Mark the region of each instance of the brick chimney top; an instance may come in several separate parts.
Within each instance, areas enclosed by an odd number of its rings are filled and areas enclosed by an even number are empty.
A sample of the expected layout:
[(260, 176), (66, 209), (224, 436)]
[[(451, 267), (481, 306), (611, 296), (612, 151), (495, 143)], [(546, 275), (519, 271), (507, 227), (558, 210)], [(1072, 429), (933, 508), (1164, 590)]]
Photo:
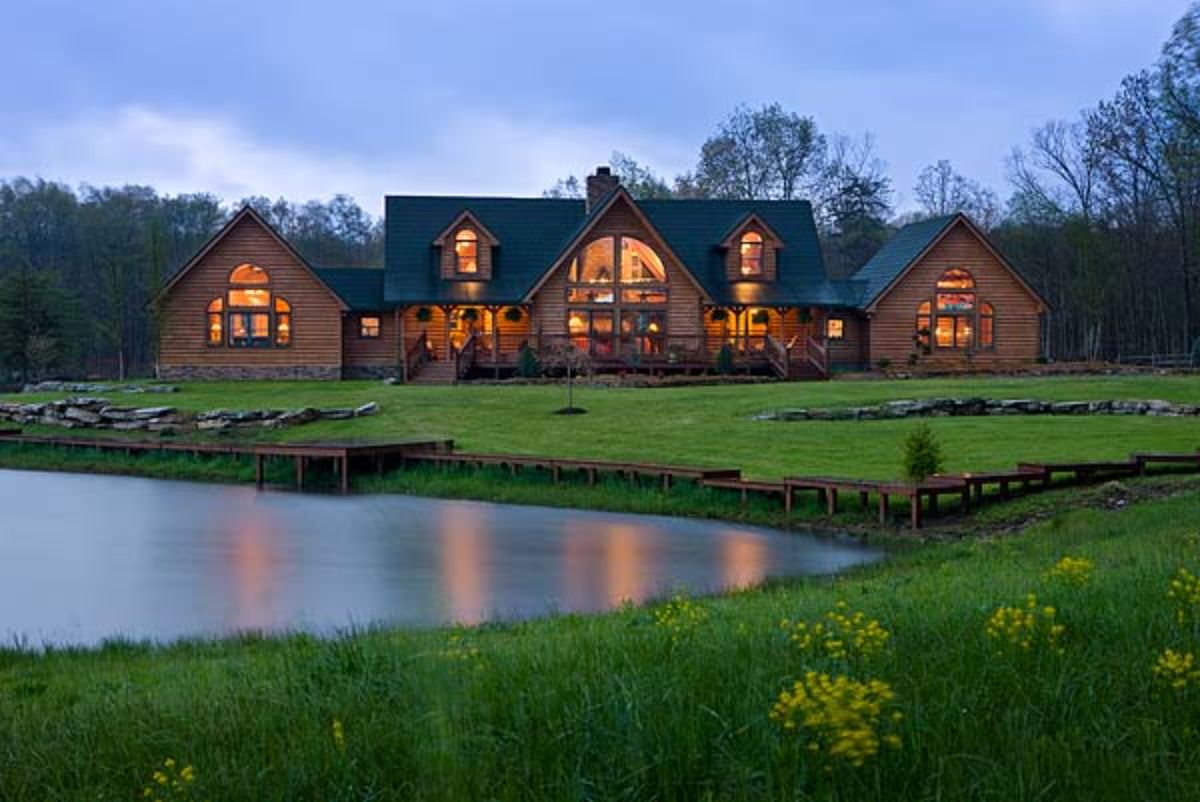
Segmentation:
[(613, 176), (610, 166), (598, 166), (594, 174), (587, 177), (586, 184), (586, 210), (590, 213), (600, 201), (620, 184), (619, 177)]

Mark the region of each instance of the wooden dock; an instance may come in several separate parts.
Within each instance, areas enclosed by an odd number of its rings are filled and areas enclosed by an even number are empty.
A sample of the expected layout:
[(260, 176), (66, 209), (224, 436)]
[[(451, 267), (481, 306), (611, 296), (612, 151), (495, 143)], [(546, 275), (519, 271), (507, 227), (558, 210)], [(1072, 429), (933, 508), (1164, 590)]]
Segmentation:
[(153, 452), (246, 456), (254, 458), (256, 487), (264, 487), (266, 460), (290, 459), (294, 465), (296, 488), (303, 489), (310, 464), (325, 461), (333, 467), (341, 493), (349, 492), (354, 471), (378, 473), (416, 463), (505, 468), (515, 477), (525, 469), (547, 471), (556, 484), (568, 475), (583, 476), (593, 486), (601, 475), (617, 476), (634, 482), (653, 477), (666, 492), (679, 480), (691, 481), (703, 487), (739, 493), (744, 505), (752, 494), (781, 499), (786, 515), (792, 514), (798, 494), (812, 491), (829, 516), (837, 514), (840, 494), (856, 495), (861, 509), (869, 509), (873, 495), (881, 525), (889, 522), (893, 498), (907, 500), (911, 529), (921, 529), (927, 514), (937, 513), (941, 496), (955, 497), (964, 514), (983, 501), (986, 488), (994, 486), (1000, 499), (1007, 499), (1015, 487), (1023, 491), (1045, 490), (1057, 476), (1066, 475), (1081, 483), (1144, 474), (1152, 465), (1200, 470), (1200, 448), (1193, 452), (1135, 453), (1126, 461), (1022, 462), (1012, 469), (934, 475), (920, 482), (824, 476), (788, 476), (778, 481), (743, 478), (740, 469), (619, 461), (456, 451), (452, 440), (358, 440), (275, 443), (192, 442), (168, 440), (126, 440), (98, 437), (27, 435), (12, 429), (0, 429), (0, 443), (15, 443), (133, 454)]

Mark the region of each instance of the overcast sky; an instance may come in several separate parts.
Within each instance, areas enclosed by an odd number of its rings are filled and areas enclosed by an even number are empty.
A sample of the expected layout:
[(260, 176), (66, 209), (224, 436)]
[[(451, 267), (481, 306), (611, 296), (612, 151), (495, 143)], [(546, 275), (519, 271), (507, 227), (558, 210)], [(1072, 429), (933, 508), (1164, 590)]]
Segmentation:
[(145, 183), (170, 193), (208, 190), (231, 200), (253, 193), (302, 200), (347, 192), (378, 214), (384, 193), (538, 194), (562, 175), (585, 173), (620, 149), (668, 176), (693, 166), (699, 145), (736, 104), (775, 102), (815, 118), (823, 132), (872, 133), (894, 179), (901, 208), (910, 205), (914, 180), (921, 167), (942, 158), (1006, 196), (1003, 157), (1051, 117), (1069, 117), (1113, 92), (1124, 75), (1150, 64), (1186, 3), (1181, 0), (823, 0), (651, 2), (550, 0), (257, 2), (253, 0), (26, 2), (5, 2), (0, 50), (0, 177), (39, 176), (75, 184)]

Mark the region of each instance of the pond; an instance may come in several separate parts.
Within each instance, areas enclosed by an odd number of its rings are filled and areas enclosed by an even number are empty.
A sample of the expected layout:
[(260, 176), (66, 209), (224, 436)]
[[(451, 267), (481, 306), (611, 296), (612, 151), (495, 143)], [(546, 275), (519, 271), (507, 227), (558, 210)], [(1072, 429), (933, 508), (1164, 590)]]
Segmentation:
[(322, 633), (377, 624), (424, 626), (523, 618), (559, 612), (600, 610), (667, 594), (680, 587), (697, 594), (750, 585), (771, 577), (831, 573), (880, 558), (880, 552), (854, 543), (717, 522), (385, 495), (339, 497), (256, 491), (252, 488), (132, 478), (0, 470), (0, 638), (34, 647), (49, 643), (89, 645), (111, 637), (168, 641), (184, 637), (298, 630)]

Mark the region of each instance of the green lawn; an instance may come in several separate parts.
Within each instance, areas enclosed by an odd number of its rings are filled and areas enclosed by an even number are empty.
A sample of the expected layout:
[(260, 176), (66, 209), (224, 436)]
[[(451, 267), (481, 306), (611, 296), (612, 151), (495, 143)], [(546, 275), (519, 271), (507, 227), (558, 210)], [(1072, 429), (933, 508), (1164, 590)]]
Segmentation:
[[(304, 382), (190, 383), (176, 396), (128, 396), (129, 403), (171, 403), (185, 409), (352, 406), (375, 400), (382, 406), (378, 416), (347, 422), (323, 422), (279, 432), (255, 431), (252, 436), (300, 440), (341, 437), (451, 437), (465, 450), (683, 463), (741, 468), (747, 475), (770, 478), (789, 473), (835, 474), (888, 479), (898, 474), (899, 445), (913, 424), (907, 421), (851, 422), (757, 422), (749, 419), (755, 413), (777, 408), (855, 406), (895, 399), (941, 396), (980, 396), (1053, 400), (1154, 399), (1200, 403), (1200, 377), (1158, 376), (897, 381), (849, 381), (680, 388), (629, 389), (579, 388), (576, 402), (590, 411), (585, 416), (559, 416), (551, 413), (565, 404), (565, 389), (554, 386), (389, 387), (375, 382)], [(1192, 449), (1200, 446), (1200, 418), (1096, 417), (1019, 417), (935, 419), (930, 422), (944, 445), (949, 470), (1007, 467), (1020, 460), (1124, 458), (1132, 450)]]
[[(800, 580), (689, 604), (682, 615), (663, 621), (660, 606), (464, 630), (386, 631), (321, 640), (303, 636), (152, 647), (119, 644), (95, 651), (63, 650), (40, 654), (0, 651), (0, 799), (137, 800), (167, 757), (195, 772), (186, 794), (150, 798), (225, 800), (799, 800), (1195, 800), (1200, 795), (1200, 675), (1177, 691), (1154, 679), (1152, 667), (1164, 648), (1200, 653), (1199, 601), (1181, 624), (1167, 586), (1183, 565), (1200, 574), (1200, 496), (1192, 494), (1111, 512), (1066, 511), (1023, 536), (922, 547), (838, 580)], [(786, 733), (768, 715), (780, 693), (808, 671), (887, 682), (895, 695), (876, 730), (899, 736), (899, 750), (886, 749), (857, 768), (829, 756), (829, 742), (809, 727)], [(840, 601), (878, 621), (891, 635), (880, 655), (839, 659), (789, 643), (780, 620), (817, 620)], [(1065, 629), (1056, 652), (1040, 633), (1029, 650), (1007, 648), (985, 635), (985, 623), (999, 605), (1019, 604), (1032, 591)], [(1093, 563), (1090, 581), (1077, 588), (1046, 577), (1047, 570), (1067, 554)]]

